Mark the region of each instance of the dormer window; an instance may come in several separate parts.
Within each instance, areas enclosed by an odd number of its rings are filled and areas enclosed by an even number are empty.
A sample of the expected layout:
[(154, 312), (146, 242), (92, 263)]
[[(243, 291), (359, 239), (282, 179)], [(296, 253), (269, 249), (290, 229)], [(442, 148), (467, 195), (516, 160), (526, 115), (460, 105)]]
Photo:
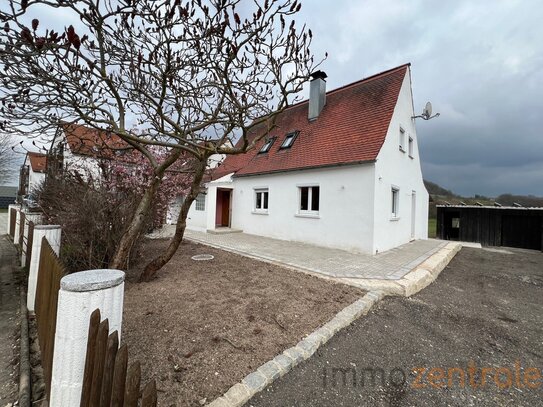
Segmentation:
[(280, 147), (280, 149), (285, 149), (290, 148), (293, 144), (296, 138), (299, 133), (298, 131), (294, 131), (287, 134)]
[(275, 140), (275, 137), (271, 137), (266, 141), (259, 151), (259, 154), (268, 153), (271, 148)]

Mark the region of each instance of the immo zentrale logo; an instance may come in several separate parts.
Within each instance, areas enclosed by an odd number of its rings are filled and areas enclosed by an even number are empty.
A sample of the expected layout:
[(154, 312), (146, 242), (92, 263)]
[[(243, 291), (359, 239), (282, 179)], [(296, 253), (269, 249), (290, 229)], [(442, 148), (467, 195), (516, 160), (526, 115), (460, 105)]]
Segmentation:
[(481, 389), (491, 387), (501, 390), (510, 389), (538, 389), (542, 386), (543, 370), (537, 367), (525, 366), (519, 361), (510, 366), (478, 366), (474, 361), (469, 361), (465, 366), (445, 367), (415, 367), (411, 369), (394, 368), (389, 370), (377, 367), (370, 367), (358, 368), (354, 366), (348, 368), (336, 367), (327, 367), (323, 369), (322, 378), (322, 387), (371, 387), (380, 385), (407, 386), (413, 389), (423, 389), (464, 388)]

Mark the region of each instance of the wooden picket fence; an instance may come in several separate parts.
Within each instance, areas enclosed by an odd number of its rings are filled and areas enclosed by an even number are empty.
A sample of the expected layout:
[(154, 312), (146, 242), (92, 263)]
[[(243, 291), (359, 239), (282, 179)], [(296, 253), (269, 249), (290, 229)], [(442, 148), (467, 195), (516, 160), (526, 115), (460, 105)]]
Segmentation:
[(28, 232), (26, 240), (25, 248), (26, 266), (28, 268), (30, 267), (30, 263), (32, 251), (32, 246), (34, 230), (34, 226), (35, 226), (34, 222), (29, 220), (28, 223)]
[(102, 406), (121, 407), (157, 407), (157, 393), (155, 380), (148, 382), (140, 392), (141, 378), (141, 367), (137, 361), (128, 367), (128, 350), (126, 344), (119, 346), (118, 331), (109, 334), (109, 322), (107, 318), (102, 322), (100, 312), (97, 308), (90, 317), (87, 348), (80, 407)]
[(15, 232), (16, 220), (17, 210), (13, 208), (11, 208), (10, 211), (10, 217), (9, 234), (12, 240), (13, 240), (15, 236)]
[(63, 265), (45, 237), (42, 240), (38, 272), (35, 305), (35, 312), (38, 338), (41, 352), (41, 359), (47, 396), (49, 399), (50, 393), (54, 346), (56, 327), (58, 298), (60, 287), (60, 281), (67, 273)]
[(26, 221), (26, 217), (24, 212), (22, 211), (20, 211), (20, 221), (19, 234), (19, 238), (18, 243), (19, 241), (19, 247), (22, 252), (23, 245), (24, 231), (24, 226)]

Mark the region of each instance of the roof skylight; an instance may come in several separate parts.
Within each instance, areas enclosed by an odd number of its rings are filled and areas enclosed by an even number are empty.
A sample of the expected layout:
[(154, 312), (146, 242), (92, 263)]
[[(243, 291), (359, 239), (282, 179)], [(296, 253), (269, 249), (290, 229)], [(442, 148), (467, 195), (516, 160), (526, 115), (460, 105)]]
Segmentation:
[(297, 131), (293, 131), (295, 132), (291, 132), (286, 135), (284, 140), (280, 147), (280, 149), (285, 149), (290, 148), (293, 144), (299, 132)]
[(267, 153), (271, 148), (276, 138), (277, 137), (271, 137), (266, 141), (259, 151), (259, 154), (263, 153)]

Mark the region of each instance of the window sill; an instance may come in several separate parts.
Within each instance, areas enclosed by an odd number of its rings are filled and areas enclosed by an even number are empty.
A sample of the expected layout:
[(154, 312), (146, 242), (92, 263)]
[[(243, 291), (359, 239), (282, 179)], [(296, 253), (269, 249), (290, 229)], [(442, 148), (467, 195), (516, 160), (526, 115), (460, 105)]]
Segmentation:
[(309, 218), (320, 219), (320, 215), (317, 213), (297, 213), (296, 212), (295, 217)]
[(390, 219), (390, 221), (396, 221), (400, 220), (400, 217), (392, 216)]
[(252, 210), (252, 214), (259, 215), (269, 215), (269, 212), (267, 211)]

